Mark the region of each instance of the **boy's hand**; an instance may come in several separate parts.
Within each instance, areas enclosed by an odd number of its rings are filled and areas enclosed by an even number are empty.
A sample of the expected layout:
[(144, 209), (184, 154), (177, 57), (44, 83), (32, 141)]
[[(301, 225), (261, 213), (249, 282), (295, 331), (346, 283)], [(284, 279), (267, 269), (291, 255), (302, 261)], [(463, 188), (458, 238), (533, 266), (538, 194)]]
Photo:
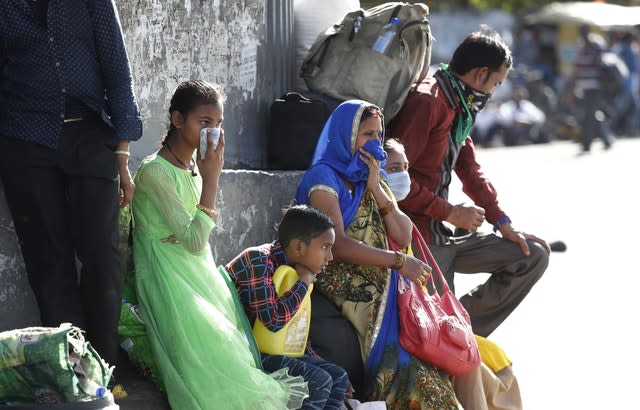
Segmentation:
[(345, 394), (345, 400), (354, 398), (353, 397), (354, 389), (350, 381), (349, 380), (349, 384)]
[(316, 274), (315, 274), (309, 270), (306, 266), (299, 264), (295, 264), (294, 267), (300, 278), (300, 280), (304, 281), (308, 286), (316, 281)]

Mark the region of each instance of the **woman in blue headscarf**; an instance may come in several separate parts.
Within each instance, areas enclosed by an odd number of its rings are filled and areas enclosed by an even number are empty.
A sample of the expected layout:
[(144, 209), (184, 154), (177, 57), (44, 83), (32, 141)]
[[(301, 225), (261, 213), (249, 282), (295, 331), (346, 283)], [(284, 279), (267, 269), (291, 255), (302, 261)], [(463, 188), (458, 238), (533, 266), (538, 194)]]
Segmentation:
[(315, 287), (337, 305), (356, 330), (363, 360), (366, 364), (364, 389), (359, 398), (367, 400), (385, 400), (389, 409), (459, 409), (458, 402), (448, 375), (408, 354), (399, 344), (399, 323), (396, 299), (398, 274), (418, 283), (424, 283), (431, 271), (430, 267), (421, 261), (404, 253), (391, 250), (392, 246), (407, 247), (411, 240), (412, 223), (408, 217), (399, 210), (389, 187), (380, 177), (386, 158), (382, 145), (383, 135), (383, 118), (379, 108), (365, 101), (349, 100), (339, 105), (326, 122), (318, 142), (311, 166), (302, 177), (296, 193), (296, 202), (313, 206), (327, 213), (334, 220), (336, 237), (333, 249), (334, 260), (319, 277)]

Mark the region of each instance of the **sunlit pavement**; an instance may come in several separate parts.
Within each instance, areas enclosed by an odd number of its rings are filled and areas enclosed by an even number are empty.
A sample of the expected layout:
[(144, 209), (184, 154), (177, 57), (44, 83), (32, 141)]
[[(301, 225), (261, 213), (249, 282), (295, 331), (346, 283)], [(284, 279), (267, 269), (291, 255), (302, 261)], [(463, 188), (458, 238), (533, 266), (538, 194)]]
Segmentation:
[[(566, 141), (520, 147), (478, 149), (478, 160), (499, 194), (500, 203), (513, 221), (516, 228), (552, 241), (564, 240), (568, 250), (563, 253), (552, 253), (548, 270), (521, 305), (490, 337), (504, 348), (512, 360), (518, 377), (526, 410), (640, 409), (638, 374), (640, 363), (637, 339), (640, 308), (636, 298), (640, 283), (640, 249), (637, 236), (640, 226), (638, 200), (640, 196), (640, 138), (618, 140), (611, 150), (603, 151), (601, 141), (594, 141), (590, 155), (577, 155), (580, 146)], [(457, 293), (468, 290), (487, 276), (480, 274), (456, 278)], [(453, 204), (465, 201), (457, 180), (450, 191)]]

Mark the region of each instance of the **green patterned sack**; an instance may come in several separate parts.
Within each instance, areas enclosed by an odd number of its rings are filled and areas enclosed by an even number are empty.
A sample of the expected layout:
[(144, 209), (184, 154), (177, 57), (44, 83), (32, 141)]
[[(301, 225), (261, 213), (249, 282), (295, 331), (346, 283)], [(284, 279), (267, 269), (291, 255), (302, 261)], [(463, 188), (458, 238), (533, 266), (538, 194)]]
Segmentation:
[(121, 309), (120, 320), (118, 326), (120, 345), (127, 353), (130, 361), (139, 373), (145, 377), (149, 378), (162, 390), (164, 390), (162, 383), (157, 377), (158, 373), (156, 368), (150, 343), (145, 327), (138, 312), (138, 307), (123, 299)]
[(143, 322), (138, 312), (138, 301), (137, 297), (135, 271), (133, 262), (131, 233), (132, 223), (131, 207), (128, 205), (120, 210), (120, 232), (121, 254), (125, 264), (123, 295), (118, 330), (120, 346), (127, 352), (130, 361), (140, 374), (150, 379), (162, 390), (164, 389), (157, 372), (149, 339)]
[(66, 323), (57, 328), (32, 327), (7, 331), (0, 333), (0, 404), (34, 403), (43, 404), (50, 404), (93, 400), (97, 397), (103, 397), (111, 394), (106, 388), (113, 371), (84, 338), (81, 329)]

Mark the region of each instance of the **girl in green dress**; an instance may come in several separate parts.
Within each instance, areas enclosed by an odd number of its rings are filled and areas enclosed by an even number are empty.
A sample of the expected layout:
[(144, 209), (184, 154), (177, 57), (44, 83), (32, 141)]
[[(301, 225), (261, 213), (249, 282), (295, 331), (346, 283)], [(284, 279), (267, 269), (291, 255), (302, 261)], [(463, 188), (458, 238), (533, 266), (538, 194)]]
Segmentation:
[[(287, 373), (287, 369), (268, 375), (261, 370), (252, 333), (244, 328), (246, 318), (238, 303), (234, 288), (230, 290), (226, 272), (217, 270), (208, 241), (217, 213), (215, 208), (219, 177), (223, 168), (224, 134), (222, 128), (224, 95), (219, 87), (203, 81), (185, 81), (178, 86), (171, 100), (169, 130), (160, 150), (144, 160), (135, 177), (136, 191), (133, 202), (134, 226), (134, 259), (140, 308), (149, 336), (160, 379), (166, 390), (171, 407), (176, 410), (219, 409), (276, 409), (299, 408), (307, 394), (307, 387), (302, 378), (292, 378)], [(218, 128), (219, 140), (217, 145), (209, 134), (204, 160), (199, 151), (194, 162), (194, 156), (200, 144), (200, 133), (203, 128)], [(197, 163), (199, 174), (194, 171)]]

